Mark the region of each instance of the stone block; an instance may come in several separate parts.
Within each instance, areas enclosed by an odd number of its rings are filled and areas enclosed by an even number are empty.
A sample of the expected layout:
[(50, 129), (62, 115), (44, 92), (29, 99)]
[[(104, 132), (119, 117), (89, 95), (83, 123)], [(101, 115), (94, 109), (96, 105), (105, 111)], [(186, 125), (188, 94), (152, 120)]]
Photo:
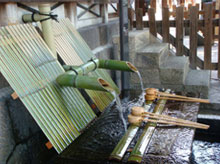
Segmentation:
[[(142, 48), (150, 43), (149, 34), (149, 30), (140, 30), (142, 31), (138, 30), (139, 31), (135, 30), (132, 30), (134, 31), (129, 31), (129, 51), (132, 52), (130, 51), (135, 51)], [(116, 44), (120, 45), (120, 40), (119, 35), (115, 35), (114, 37), (113, 35), (113, 43)], [(119, 50), (120, 52), (120, 47)]]
[(170, 56), (167, 60), (167, 62), (163, 63), (160, 67), (160, 79), (162, 84), (173, 84), (177, 85), (186, 83), (185, 82), (185, 79), (187, 74), (189, 70), (189, 62), (188, 57), (180, 56), (181, 57), (174, 56)]
[(13, 133), (11, 124), (11, 120), (9, 116), (8, 109), (5, 101), (0, 101), (0, 162), (1, 164), (5, 164), (7, 159), (12, 151), (14, 146), (15, 146), (15, 142), (13, 137)]
[(138, 51), (136, 55), (136, 59), (134, 64), (139, 67), (141, 67), (149, 69), (155, 68), (159, 68), (160, 65), (165, 62), (167, 57), (168, 57), (168, 44), (166, 43), (153, 43), (155, 44), (150, 44), (148, 45), (144, 48)]
[[(142, 77), (142, 79), (145, 87), (146, 84), (160, 84), (159, 74), (159, 70), (157, 69), (144, 69), (137, 67)], [(137, 74), (132, 73), (131, 76), (131, 84), (139, 84), (140, 82)]]
[(0, 88), (8, 87), (9, 85), (7, 81), (1, 73), (0, 71)]
[(195, 93), (201, 93), (201, 96), (204, 98), (208, 98), (208, 94), (210, 85), (210, 70), (190, 70), (186, 78), (185, 87), (185, 91)]
[(8, 109), (9, 107), (10, 116), (13, 121), (12, 122), (12, 126), (14, 133), (14, 138), (16, 142), (20, 142), (38, 131), (40, 131), (40, 129), (28, 111), (20, 100), (20, 99), (13, 100), (11, 97), (8, 101)]

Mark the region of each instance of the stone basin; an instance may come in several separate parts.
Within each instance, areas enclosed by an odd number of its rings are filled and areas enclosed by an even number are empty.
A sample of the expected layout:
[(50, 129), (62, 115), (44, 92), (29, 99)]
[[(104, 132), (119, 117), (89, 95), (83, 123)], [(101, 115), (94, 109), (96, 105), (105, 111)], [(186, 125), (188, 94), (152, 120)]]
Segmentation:
[[(45, 144), (48, 140), (46, 138), (29, 114), (19, 99), (14, 100), (9, 96), (13, 91), (10, 88), (6, 89), (0, 89), (1, 109), (0, 114), (1, 118), (0, 123), (1, 130), (0, 137), (0, 156), (2, 151), (4, 154), (4, 158), (0, 157), (0, 163), (5, 163), (12, 164), (16, 162), (25, 164), (32, 163), (81, 163), (101, 163), (103, 164), (126, 163), (130, 153), (128, 151), (121, 162), (113, 161), (109, 161), (109, 156), (125, 132), (122, 121), (120, 120), (118, 112), (114, 103), (112, 103), (104, 113), (85, 130), (83, 134), (72, 143), (62, 154), (58, 155), (53, 149), (47, 151)], [(161, 126), (163, 125), (157, 127), (144, 156), (142, 163), (189, 163), (190, 160), (191, 150), (195, 130), (190, 128), (183, 128), (175, 126)], [(163, 114), (167, 114), (181, 118), (196, 121), (199, 104), (191, 103), (186, 103), (168, 102), (164, 110)], [(125, 119), (129, 113), (129, 109), (133, 106), (138, 105), (136, 101), (122, 103), (123, 108), (127, 108), (124, 114)], [(143, 129), (142, 126), (129, 148), (130, 151), (134, 146)]]
[[(119, 141), (125, 133), (124, 128), (122, 122), (119, 118), (118, 113), (113, 104), (112, 106), (107, 109), (97, 121), (86, 130), (84, 134), (80, 136), (77, 140), (66, 149), (61, 155), (56, 158), (57, 163), (63, 162), (86, 163), (104, 163), (108, 164), (121, 163), (126, 163), (130, 153), (128, 151), (125, 156), (121, 162), (113, 161), (109, 161), (109, 156)], [(190, 163), (190, 158), (192, 145), (195, 129), (191, 128), (185, 128), (174, 126), (169, 126), (159, 125), (156, 129), (153, 135), (150, 143), (147, 149), (143, 159), (142, 163), (179, 163), (181, 164), (186, 163)], [(168, 102), (164, 110), (163, 114), (167, 114), (171, 116), (177, 117), (193, 121), (196, 121), (197, 117), (197, 113), (199, 108), (199, 104), (193, 103), (188, 103)], [(130, 145), (129, 150), (132, 150), (138, 138), (142, 134), (143, 126), (138, 132), (135, 138)], [(123, 107), (131, 108), (132, 106), (137, 105), (135, 102), (131, 102), (128, 104), (124, 102)], [(125, 118), (129, 114), (129, 110), (124, 114)]]

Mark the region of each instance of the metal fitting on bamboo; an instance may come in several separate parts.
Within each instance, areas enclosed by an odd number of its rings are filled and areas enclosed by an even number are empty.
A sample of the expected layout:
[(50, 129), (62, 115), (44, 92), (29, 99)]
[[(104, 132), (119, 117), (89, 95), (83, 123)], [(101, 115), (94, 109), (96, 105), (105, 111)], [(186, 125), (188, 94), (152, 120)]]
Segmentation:
[(43, 14), (46, 14), (44, 15), (40, 15), (41, 20), (45, 20), (43, 21), (41, 21), (42, 30), (43, 34), (43, 37), (45, 41), (55, 57), (57, 58), (56, 48), (55, 45), (53, 31), (52, 26), (52, 22), (50, 18), (49, 20), (47, 15), (51, 13), (51, 9), (50, 4), (41, 4), (37, 7), (39, 8), (39, 12)]
[(81, 75), (82, 74), (84, 75), (89, 73), (89, 72), (93, 71), (98, 68), (104, 69), (115, 70), (125, 71), (132, 72), (136, 72), (138, 71), (136, 67), (132, 64), (131, 63), (126, 61), (110, 60), (96, 59), (92, 59), (86, 63), (79, 66), (75, 66), (65, 65), (62, 67), (66, 70), (64, 71), (73, 70), (77, 72)]
[(64, 86), (69, 86), (77, 88), (86, 89), (101, 91), (114, 91), (110, 84), (103, 79), (98, 77), (93, 77), (78, 75), (73, 71), (69, 71), (67, 72), (66, 72), (57, 77), (56, 81), (59, 85)]

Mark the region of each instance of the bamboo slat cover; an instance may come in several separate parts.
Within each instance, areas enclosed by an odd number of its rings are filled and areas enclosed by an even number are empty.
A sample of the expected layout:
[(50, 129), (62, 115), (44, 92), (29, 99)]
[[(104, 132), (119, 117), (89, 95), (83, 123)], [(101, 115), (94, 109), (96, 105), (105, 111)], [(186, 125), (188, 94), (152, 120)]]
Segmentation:
[(0, 70), (9, 83), (18, 95), (31, 114), (50, 141), (58, 153), (62, 152), (66, 147), (80, 135), (81, 130), (85, 128), (95, 117), (95, 114), (77, 89), (66, 87), (60, 87), (55, 81), (56, 77), (64, 72), (63, 68), (53, 56), (51, 52), (41, 37), (32, 25), (28, 24), (24, 25), (19, 25), (4, 27), (0, 28)]
[[(58, 23), (54, 21), (53, 24), (53, 29), (54, 31), (56, 48), (58, 53), (64, 62), (68, 65), (80, 65), (87, 62), (89, 60), (94, 56), (91, 50), (83, 39), (78, 32), (73, 26), (69, 19), (63, 19)], [(110, 93), (98, 91), (86, 90), (86, 91), (96, 105), (99, 109), (101, 111), (102, 111), (112, 102), (114, 98), (113, 97)], [(112, 86), (116, 89), (118, 89), (114, 82), (112, 80), (108, 73), (104, 70), (99, 69), (90, 74), (93, 76), (97, 76), (101, 77), (111, 83)]]

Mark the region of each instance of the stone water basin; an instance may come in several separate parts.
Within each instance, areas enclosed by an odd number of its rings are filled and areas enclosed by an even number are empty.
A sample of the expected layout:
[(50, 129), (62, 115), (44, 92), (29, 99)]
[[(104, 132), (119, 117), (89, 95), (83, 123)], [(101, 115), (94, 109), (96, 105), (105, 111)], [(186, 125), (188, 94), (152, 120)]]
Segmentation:
[[(59, 156), (54, 159), (58, 163), (64, 162), (69, 163), (101, 163), (103, 164), (126, 163), (129, 156), (129, 152), (127, 152), (122, 161), (109, 161), (109, 156), (119, 141), (125, 133), (122, 121), (119, 119), (119, 115), (114, 104), (112, 104), (85, 132)], [(190, 162), (190, 158), (193, 139), (195, 133), (195, 129), (191, 128), (185, 128), (176, 126), (164, 125), (158, 125), (154, 133), (147, 149), (146, 150), (142, 163), (181, 163), (181, 164)], [(190, 103), (168, 102), (164, 110), (163, 114), (167, 114), (171, 116), (177, 117), (193, 121), (196, 121), (199, 107), (199, 104), (195, 103)], [(123, 103), (122, 107), (127, 109), (124, 115), (126, 119), (132, 106), (139, 105), (134, 101), (130, 102)], [(141, 127), (136, 136), (130, 145), (129, 150), (132, 150), (138, 138), (141, 134), (143, 127)]]

